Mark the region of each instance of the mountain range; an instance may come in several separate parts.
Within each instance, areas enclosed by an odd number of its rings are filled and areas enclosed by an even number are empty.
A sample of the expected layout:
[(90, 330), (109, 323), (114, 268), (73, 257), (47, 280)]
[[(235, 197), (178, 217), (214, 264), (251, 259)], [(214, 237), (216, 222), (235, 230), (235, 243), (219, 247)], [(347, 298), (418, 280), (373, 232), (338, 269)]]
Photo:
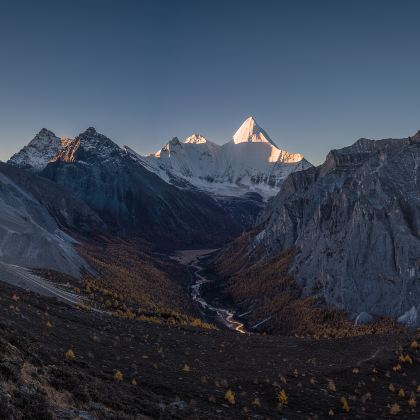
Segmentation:
[[(283, 181), (290, 173), (308, 168), (312, 166), (301, 154), (293, 154), (280, 149), (264, 130), (258, 125), (253, 117), (248, 117), (229, 142), (219, 145), (208, 140), (200, 134), (193, 134), (182, 143), (176, 136), (156, 153), (145, 156), (140, 155), (127, 146), (114, 148), (122, 155), (124, 152), (150, 171), (156, 174), (165, 181), (183, 189), (201, 190), (219, 196), (240, 196), (250, 192), (255, 192), (266, 198), (273, 196), (277, 193)], [(52, 132), (44, 128), (25, 147), (10, 158), (9, 163), (15, 166), (37, 172), (41, 171), (50, 163), (66, 158), (68, 162), (72, 159), (68, 151), (75, 147), (77, 141), (67, 138), (59, 138)], [(94, 144), (99, 156), (106, 152), (107, 145), (101, 150), (101, 141)], [(86, 148), (88, 143), (84, 142), (83, 148)]]
[(315, 168), (301, 156), (283, 152), (253, 118), (247, 119), (229, 142), (219, 146), (196, 134), (181, 142), (175, 138), (154, 155), (142, 156), (104, 136), (91, 127), (74, 138), (61, 138), (44, 128), (6, 163), (0, 163), (0, 418), (90, 419), (173, 418), (226, 419), (249, 418), (320, 418), (334, 417), (387, 418), (399, 412), (402, 418), (417, 418), (416, 403), (420, 361), (420, 337), (416, 329), (420, 324), (420, 132), (409, 138), (376, 140), (360, 139), (349, 147), (329, 152), (323, 164)]
[(57, 137), (54, 133), (44, 128), (25, 147), (10, 158), (9, 164), (47, 178), (64, 187), (89, 205), (102, 219), (115, 234), (126, 236), (139, 236), (165, 247), (220, 244), (227, 239), (231, 239), (242, 230), (251, 227), (264, 204), (264, 199), (275, 194), (288, 173), (312, 166), (301, 155), (288, 153), (277, 148), (266, 132), (250, 117), (244, 122), (231, 141), (220, 147), (198, 135), (191, 136), (183, 143), (175, 139), (154, 155), (143, 157), (127, 147), (121, 148), (114, 142), (90, 128), (73, 139)]
[[(420, 261), (419, 166), (420, 134), (405, 139), (359, 140), (352, 146), (330, 152), (322, 165), (314, 167), (300, 155), (284, 152), (250, 116), (227, 143), (220, 146), (195, 133), (182, 142), (175, 138), (155, 154), (141, 156), (128, 147), (121, 147), (91, 127), (74, 139), (62, 138), (43, 128), (28, 145), (11, 157), (7, 165), (2, 164), (3, 246), (10, 250), (1, 257), (2, 263), (16, 263), (22, 248), (21, 263), (24, 267), (43, 266), (76, 275), (87, 266), (74, 251), (75, 237), (90, 237), (104, 232), (122, 238), (144, 240), (158, 249), (217, 247), (223, 246), (219, 260), (235, 255), (235, 267), (243, 271), (272, 261), (285, 253), (293, 256), (287, 268), (302, 298), (311, 296), (356, 318), (364, 312), (371, 317), (390, 315), (416, 325), (420, 302)], [(18, 228), (12, 205), (18, 208), (22, 225)], [(244, 312), (258, 302), (249, 296)], [(60, 253), (56, 258), (49, 250), (50, 245)], [(231, 276), (239, 272), (231, 267), (227, 272)]]
[(217, 201), (199, 191), (181, 190), (167, 183), (151, 172), (147, 170), (135, 159), (111, 140), (100, 134), (93, 128), (89, 128), (74, 139), (60, 139), (45, 128), (24, 148), (10, 159), (9, 163), (16, 167), (28, 170), (53, 181), (86, 203), (97, 213), (112, 232), (120, 236), (139, 237), (157, 243), (162, 247), (173, 246), (177, 243), (187, 246), (189, 244), (220, 243), (227, 238), (232, 237), (242, 229), (229, 212), (222, 207)]

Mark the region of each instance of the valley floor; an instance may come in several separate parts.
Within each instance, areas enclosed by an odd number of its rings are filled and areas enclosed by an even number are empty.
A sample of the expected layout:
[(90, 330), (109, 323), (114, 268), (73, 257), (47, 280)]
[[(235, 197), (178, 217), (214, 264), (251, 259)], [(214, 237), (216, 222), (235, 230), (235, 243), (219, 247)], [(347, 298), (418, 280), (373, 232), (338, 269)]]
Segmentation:
[(182, 326), (172, 326), (111, 316), (106, 313), (78, 308), (0, 282), (0, 418), (6, 418), (82, 418), (86, 419), (197, 418), (209, 419), (268, 418), (302, 419), (347, 418), (419, 418), (415, 404), (420, 397), (420, 348), (416, 346), (420, 339), (407, 334), (373, 335), (350, 338), (321, 340), (262, 335), (252, 335)]

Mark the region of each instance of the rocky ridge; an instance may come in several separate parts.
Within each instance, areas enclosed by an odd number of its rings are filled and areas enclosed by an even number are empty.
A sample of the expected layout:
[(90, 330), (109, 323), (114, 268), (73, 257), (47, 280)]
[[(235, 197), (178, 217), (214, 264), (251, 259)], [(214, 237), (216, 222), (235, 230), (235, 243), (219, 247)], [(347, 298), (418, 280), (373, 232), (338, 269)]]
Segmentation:
[(368, 140), (361, 139), (351, 146), (330, 152), (321, 166), (294, 173), (285, 180), (279, 193), (266, 208), (258, 221), (259, 227), (251, 237), (248, 249), (249, 258), (266, 262), (292, 247), (298, 250), (289, 270), (301, 288), (303, 296), (317, 296), (328, 304), (356, 315), (364, 311), (374, 316), (386, 315), (401, 317), (401, 321), (414, 325), (419, 323), (420, 293), (420, 141), (418, 132), (415, 136), (403, 139)]

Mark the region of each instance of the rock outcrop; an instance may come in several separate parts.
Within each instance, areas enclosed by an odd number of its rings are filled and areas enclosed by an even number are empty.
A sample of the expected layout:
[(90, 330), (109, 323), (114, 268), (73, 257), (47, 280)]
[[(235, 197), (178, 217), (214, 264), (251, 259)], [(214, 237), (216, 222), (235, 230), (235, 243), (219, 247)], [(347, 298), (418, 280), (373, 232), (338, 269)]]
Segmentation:
[[(0, 164), (0, 275), (6, 276), (5, 271), (9, 277), (19, 278), (16, 272), (23, 268), (39, 268), (56, 270), (80, 278), (82, 269), (89, 270), (87, 264), (77, 253), (74, 247), (76, 241), (61, 229), (48, 211), (32, 193), (15, 181), (17, 175), (7, 171), (6, 165)], [(32, 176), (32, 182), (36, 183), (38, 177)], [(41, 189), (44, 184), (42, 179), (39, 188)], [(44, 189), (45, 194), (49, 194), (48, 189)], [(92, 214), (92, 218), (96, 217)]]
[(291, 265), (290, 272), (302, 288), (304, 296), (318, 296), (328, 304), (353, 313), (367, 312), (373, 315), (388, 315), (397, 317), (420, 304), (420, 140), (417, 135), (411, 138), (378, 140), (361, 139), (351, 146), (330, 152), (322, 166), (291, 174), (283, 184), (281, 190), (264, 212), (259, 221), (262, 229), (251, 239), (250, 258), (257, 252), (267, 261), (293, 245), (298, 251)]

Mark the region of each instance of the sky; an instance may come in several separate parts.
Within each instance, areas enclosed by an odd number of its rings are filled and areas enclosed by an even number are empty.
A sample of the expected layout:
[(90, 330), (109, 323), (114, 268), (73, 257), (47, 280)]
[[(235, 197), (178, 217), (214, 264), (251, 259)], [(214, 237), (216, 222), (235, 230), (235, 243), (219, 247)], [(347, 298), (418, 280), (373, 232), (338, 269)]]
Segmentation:
[(182, 139), (195, 131), (220, 144), (229, 140), (245, 118), (252, 115), (278, 145), (285, 150), (302, 153), (314, 164), (321, 163), (330, 149), (343, 147), (362, 137), (372, 138), (405, 137), (420, 129), (420, 2), (416, 0), (317, 0), (193, 0), (36, 0), (0, 0), (0, 159), (4, 160), (30, 141), (41, 128), (46, 127), (60, 136), (74, 137), (91, 125), (121, 145), (126, 144), (142, 154), (156, 151), (175, 135)]

